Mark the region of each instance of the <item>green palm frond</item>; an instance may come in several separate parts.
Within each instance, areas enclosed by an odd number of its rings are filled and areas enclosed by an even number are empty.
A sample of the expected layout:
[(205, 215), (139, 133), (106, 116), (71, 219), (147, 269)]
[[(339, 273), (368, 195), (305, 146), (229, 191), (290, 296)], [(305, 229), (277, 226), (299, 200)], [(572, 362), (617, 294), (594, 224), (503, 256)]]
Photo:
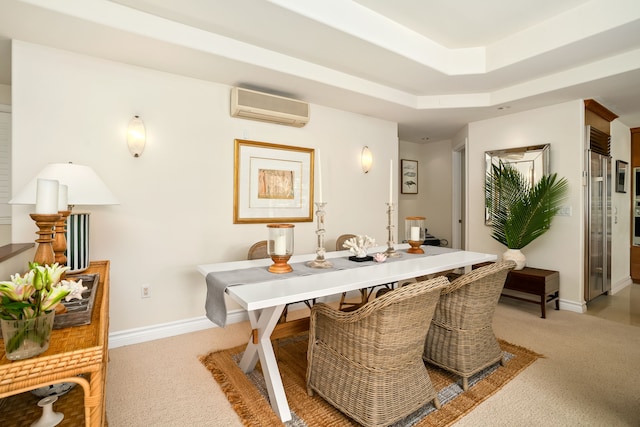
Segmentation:
[(491, 185), (492, 193), (496, 197), (488, 202), (492, 208), (492, 238), (512, 249), (521, 249), (546, 232), (549, 228), (552, 220), (568, 193), (568, 181), (564, 178), (559, 179), (556, 174), (545, 175), (537, 182), (531, 186), (524, 175), (511, 165), (501, 163), (492, 167), (492, 171), (487, 177), (487, 186)]

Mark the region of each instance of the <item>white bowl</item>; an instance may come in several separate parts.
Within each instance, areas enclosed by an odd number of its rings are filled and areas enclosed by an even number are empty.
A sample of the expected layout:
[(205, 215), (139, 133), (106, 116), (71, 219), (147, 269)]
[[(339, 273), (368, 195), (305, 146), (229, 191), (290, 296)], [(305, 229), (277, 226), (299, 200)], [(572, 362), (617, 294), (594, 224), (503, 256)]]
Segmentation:
[(31, 393), (41, 398), (52, 396), (61, 396), (69, 392), (73, 388), (77, 385), (75, 382), (63, 382), (46, 386), (31, 390)]

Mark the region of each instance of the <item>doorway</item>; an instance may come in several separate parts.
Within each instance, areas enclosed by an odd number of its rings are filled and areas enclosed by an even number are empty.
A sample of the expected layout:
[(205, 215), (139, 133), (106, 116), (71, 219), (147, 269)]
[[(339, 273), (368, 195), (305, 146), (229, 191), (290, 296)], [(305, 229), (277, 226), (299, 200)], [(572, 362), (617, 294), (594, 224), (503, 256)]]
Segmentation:
[(466, 147), (468, 140), (466, 136), (464, 142), (453, 148), (452, 157), (452, 168), (453, 194), (452, 199), (453, 203), (452, 210), (452, 242), (451, 247), (453, 248), (465, 250), (467, 245), (466, 242), (466, 203), (467, 198), (466, 191), (466, 172), (467, 168), (466, 161)]

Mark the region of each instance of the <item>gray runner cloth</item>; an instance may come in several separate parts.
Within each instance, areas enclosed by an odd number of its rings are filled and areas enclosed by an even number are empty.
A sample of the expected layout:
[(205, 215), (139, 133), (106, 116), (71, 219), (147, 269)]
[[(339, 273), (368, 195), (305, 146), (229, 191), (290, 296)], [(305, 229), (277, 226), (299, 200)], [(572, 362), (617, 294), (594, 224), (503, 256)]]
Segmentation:
[(374, 261), (358, 262), (349, 261), (349, 258), (333, 258), (329, 260), (334, 266), (330, 268), (316, 268), (308, 267), (306, 262), (302, 262), (291, 264), (292, 272), (284, 274), (275, 274), (268, 271), (269, 266), (245, 268), (239, 270), (217, 271), (209, 273), (206, 278), (207, 284), (207, 299), (205, 305), (207, 316), (216, 325), (224, 327), (227, 323), (227, 306), (224, 294), (228, 286), (244, 285), (294, 277), (309, 276), (313, 274), (319, 274), (376, 264)]
[[(225, 297), (225, 291), (228, 286), (256, 283), (289, 278), (293, 276), (306, 276), (314, 274), (321, 274), (333, 271), (376, 265), (375, 261), (358, 262), (350, 261), (347, 257), (327, 259), (333, 264), (332, 268), (321, 269), (308, 267), (305, 262), (290, 264), (294, 271), (284, 274), (276, 274), (268, 272), (268, 267), (266, 266), (208, 273), (206, 277), (207, 295), (205, 304), (206, 316), (215, 324), (224, 327), (227, 321), (227, 311)], [(410, 254), (403, 252), (401, 257), (393, 258), (387, 258), (386, 262), (395, 262), (409, 259), (413, 257), (427, 256), (427, 253), (420, 255)]]

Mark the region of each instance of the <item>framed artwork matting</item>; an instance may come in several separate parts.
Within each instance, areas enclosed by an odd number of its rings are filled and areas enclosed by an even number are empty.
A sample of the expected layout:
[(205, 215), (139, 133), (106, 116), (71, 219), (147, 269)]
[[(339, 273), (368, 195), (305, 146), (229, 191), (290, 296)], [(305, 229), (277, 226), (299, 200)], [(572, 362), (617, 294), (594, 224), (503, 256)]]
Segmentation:
[(401, 159), (401, 194), (418, 194), (418, 161), (413, 160)]
[(234, 223), (312, 222), (313, 218), (313, 197), (314, 149), (307, 148), (236, 139), (234, 155)]
[(615, 191), (619, 193), (626, 193), (628, 178), (627, 180), (628, 164), (626, 161), (618, 160), (616, 162), (616, 174)]

